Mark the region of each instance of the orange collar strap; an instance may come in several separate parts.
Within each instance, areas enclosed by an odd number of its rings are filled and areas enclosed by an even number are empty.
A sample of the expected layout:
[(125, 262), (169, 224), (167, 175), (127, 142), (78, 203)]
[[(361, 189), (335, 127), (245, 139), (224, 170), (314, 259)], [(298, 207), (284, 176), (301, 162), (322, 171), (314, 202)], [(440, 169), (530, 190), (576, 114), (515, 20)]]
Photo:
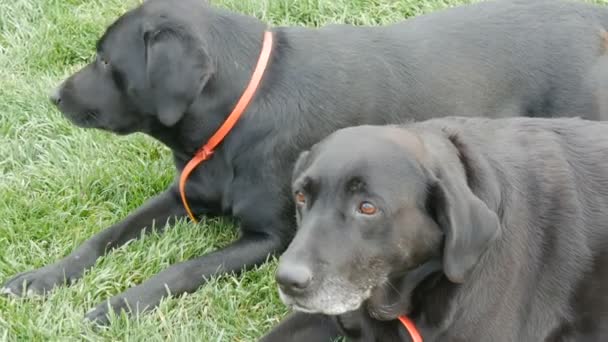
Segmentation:
[(186, 165), (182, 171), (179, 183), (179, 189), (182, 201), (188, 215), (192, 221), (198, 222), (193, 213), (188, 203), (185, 193), (185, 184), (192, 171), (203, 162), (210, 158), (216, 148), (230, 132), (247, 108), (250, 102), (254, 96), (261, 82), (270, 59), (273, 45), (273, 34), (269, 31), (265, 31), (263, 45), (257, 65), (252, 75), (250, 82), (233, 110), (222, 125), (213, 135), (202, 148), (197, 151), (194, 156)]
[(412, 320), (411, 320), (406, 316), (403, 315), (398, 317), (399, 320), (404, 326), (410, 335), (411, 337), (413, 342), (423, 342), (422, 336), (421, 335), (417, 328)]

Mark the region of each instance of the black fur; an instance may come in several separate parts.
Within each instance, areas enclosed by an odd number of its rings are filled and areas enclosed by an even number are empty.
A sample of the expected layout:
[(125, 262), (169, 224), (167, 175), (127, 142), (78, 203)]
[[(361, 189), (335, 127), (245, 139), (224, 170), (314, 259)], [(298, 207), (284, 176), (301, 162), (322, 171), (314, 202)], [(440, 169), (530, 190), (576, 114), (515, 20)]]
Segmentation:
[[(242, 235), (235, 243), (207, 255), (171, 267), (142, 284), (110, 299), (112, 310), (150, 308), (156, 306), (169, 288), (173, 295), (195, 291), (209, 275), (227, 272), (236, 272), (262, 262), (285, 249), (295, 231), (293, 205), (289, 191), (289, 176), (298, 153), (337, 129), (358, 124), (381, 124), (448, 115), (510, 116), (515, 115), (548, 116), (586, 115), (589, 119), (602, 119), (606, 113), (601, 94), (605, 93), (605, 38), (608, 12), (604, 7), (575, 3), (521, 0), (484, 3), (446, 10), (385, 27), (356, 27), (335, 24), (320, 29), (273, 27), (276, 43), (267, 73), (257, 95), (247, 112), (210, 160), (195, 170), (186, 187), (189, 201), (197, 215), (229, 215), (239, 218)], [(167, 145), (172, 150), (178, 172), (226, 118), (247, 84), (260, 51), (265, 24), (256, 19), (208, 6), (200, 0), (149, 0), (112, 23), (97, 45), (97, 59), (64, 81), (51, 97), (60, 110), (77, 125), (125, 134), (142, 131)], [(4, 291), (23, 296), (22, 288), (39, 294), (77, 278), (104, 253), (137, 237), (154, 223), (161, 229), (186, 215), (174, 185), (121, 221), (98, 234), (64, 258), (46, 267), (16, 276), (5, 284)], [(108, 306), (103, 302), (86, 317), (105, 323)]]

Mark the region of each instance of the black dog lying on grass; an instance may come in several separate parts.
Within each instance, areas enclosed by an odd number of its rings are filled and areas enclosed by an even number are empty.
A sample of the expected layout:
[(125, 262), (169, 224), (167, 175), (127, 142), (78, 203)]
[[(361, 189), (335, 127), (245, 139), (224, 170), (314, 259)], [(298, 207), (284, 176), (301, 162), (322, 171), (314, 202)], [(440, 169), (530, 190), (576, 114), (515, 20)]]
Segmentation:
[(301, 155), (295, 167), (293, 189), (298, 215), (298, 232), (281, 258), (276, 275), (283, 301), (301, 311), (288, 319), (263, 341), (329, 341), (340, 332), (355, 341), (409, 341), (407, 332), (396, 319), (401, 315), (409, 315), (426, 341), (608, 341), (608, 124), (576, 119), (541, 119), (517, 118), (493, 120), (478, 118), (444, 118), (402, 126), (363, 126), (340, 130)]
[[(608, 9), (580, 3), (520, 0), (481, 3), (442, 11), (385, 27), (360, 27), (333, 25), (318, 29), (280, 27), (271, 29), (274, 39), (271, 59), (257, 93), (240, 121), (207, 162), (195, 169), (187, 184), (186, 193), (195, 215), (231, 215), (239, 219), (242, 236), (231, 245), (194, 260), (174, 265), (142, 284), (110, 299), (111, 310), (140, 310), (156, 306), (169, 290), (174, 295), (195, 291), (210, 276), (251, 267), (284, 250), (296, 231), (289, 181), (293, 163), (300, 152), (339, 128), (362, 124), (402, 123), (405, 118), (422, 119), (449, 113), (461, 115), (511, 116), (566, 116), (572, 113), (587, 113), (590, 120), (608, 117), (603, 101), (606, 64)], [(62, 112), (77, 125), (125, 134), (142, 131), (171, 147), (178, 173), (226, 118), (251, 77), (267, 26), (259, 20), (208, 6), (200, 0), (149, 0), (111, 24), (97, 45), (97, 59), (64, 81), (52, 98)], [(44, 293), (59, 285), (76, 280), (106, 252), (140, 236), (143, 229), (163, 229), (186, 215), (176, 183), (121, 221), (92, 237), (69, 255), (51, 265), (10, 278), (1, 291), (19, 296)], [(108, 304), (102, 303), (86, 316), (91, 320), (107, 322)]]

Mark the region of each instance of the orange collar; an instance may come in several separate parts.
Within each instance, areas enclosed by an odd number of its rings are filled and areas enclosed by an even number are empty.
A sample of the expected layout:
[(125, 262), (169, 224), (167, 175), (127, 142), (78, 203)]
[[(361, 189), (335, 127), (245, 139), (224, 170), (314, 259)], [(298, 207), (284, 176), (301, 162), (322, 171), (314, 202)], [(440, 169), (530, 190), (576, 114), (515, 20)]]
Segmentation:
[(249, 105), (257, 90), (267, 67), (273, 47), (273, 34), (269, 31), (265, 31), (263, 45), (257, 65), (252, 75), (250, 82), (233, 110), (222, 125), (213, 135), (202, 148), (197, 151), (192, 159), (185, 166), (181, 174), (179, 184), (179, 189), (182, 201), (188, 215), (192, 221), (198, 222), (193, 214), (186, 197), (185, 192), (185, 185), (188, 178), (192, 171), (204, 161), (210, 158), (216, 148), (230, 132)]
[(410, 335), (411, 337), (413, 342), (423, 342), (422, 336), (416, 327), (413, 321), (408, 318), (407, 316), (403, 315), (398, 317), (399, 320), (404, 326)]

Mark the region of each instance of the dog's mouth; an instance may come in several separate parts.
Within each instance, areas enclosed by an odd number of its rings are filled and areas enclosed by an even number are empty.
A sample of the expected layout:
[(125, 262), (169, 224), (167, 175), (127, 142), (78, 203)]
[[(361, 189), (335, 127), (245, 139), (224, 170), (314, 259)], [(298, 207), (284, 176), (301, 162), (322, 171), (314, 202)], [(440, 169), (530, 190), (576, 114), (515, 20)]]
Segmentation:
[(92, 128), (99, 128), (103, 125), (100, 124), (98, 113), (94, 111), (86, 111), (81, 117), (82, 124), (88, 126)]
[(308, 307), (308, 306), (300, 304), (295, 300), (294, 300), (290, 297), (286, 296), (285, 298), (282, 294), (280, 296), (284, 304), (293, 310), (305, 313), (313, 314), (316, 313), (320, 313), (320, 311)]
[(317, 291), (300, 294), (296, 296), (287, 294), (279, 288), (279, 296), (283, 303), (292, 309), (297, 311), (311, 314), (316, 313), (335, 316), (354, 311), (360, 308), (363, 304), (371, 295), (371, 290), (359, 291), (349, 286), (332, 286), (330, 283), (328, 286), (321, 288)]
[(63, 108), (58, 108), (65, 118), (67, 118), (70, 122), (76, 126), (83, 128), (103, 128), (100, 122), (98, 112), (91, 110), (78, 113), (62, 109)]
[(300, 303), (299, 302), (297, 298), (286, 294), (279, 287), (279, 296), (282, 302), (287, 306), (294, 310), (306, 313), (316, 313), (317, 311), (312, 309), (305, 305)]
[(61, 111), (64, 116), (73, 124), (78, 127), (85, 129), (96, 129), (104, 131), (113, 133), (119, 135), (126, 135), (136, 132), (132, 127), (118, 127), (120, 126), (112, 127), (109, 125), (104, 123), (100, 116), (98, 112), (92, 110), (76, 114), (69, 112), (65, 111)]

